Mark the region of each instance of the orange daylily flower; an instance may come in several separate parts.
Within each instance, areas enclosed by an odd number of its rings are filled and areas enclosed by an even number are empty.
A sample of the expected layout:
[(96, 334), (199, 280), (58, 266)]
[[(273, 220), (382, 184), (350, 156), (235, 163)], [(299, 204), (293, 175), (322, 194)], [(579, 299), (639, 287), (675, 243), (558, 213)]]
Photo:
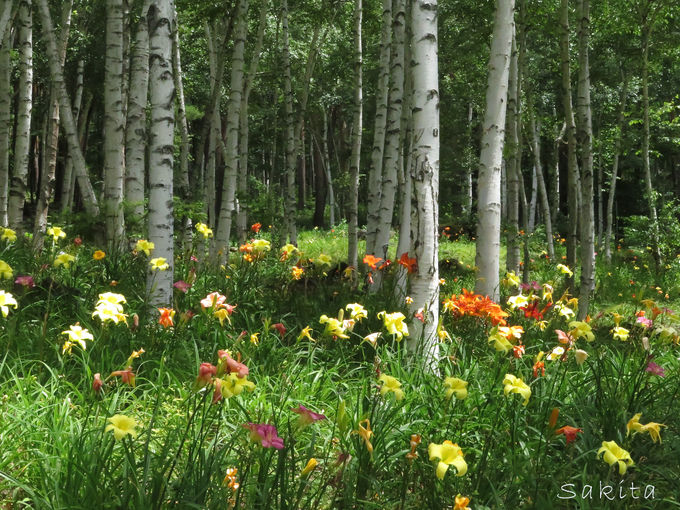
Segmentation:
[(407, 252), (403, 253), (398, 261), (399, 264), (406, 268), (408, 273), (412, 273), (416, 272), (418, 267), (416, 258), (409, 258)]
[(564, 434), (566, 439), (566, 445), (570, 444), (570, 443), (575, 441), (577, 437), (577, 433), (582, 432), (582, 429), (569, 426), (564, 426), (554, 432), (557, 434)]
[(176, 313), (174, 309), (170, 308), (157, 308), (160, 313), (159, 324), (165, 328), (169, 327), (174, 326), (173, 319)]

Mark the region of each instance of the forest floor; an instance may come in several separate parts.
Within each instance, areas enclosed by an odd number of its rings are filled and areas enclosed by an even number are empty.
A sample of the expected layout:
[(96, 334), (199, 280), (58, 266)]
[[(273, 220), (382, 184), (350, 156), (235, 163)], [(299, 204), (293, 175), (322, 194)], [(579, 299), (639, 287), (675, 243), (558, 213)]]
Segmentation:
[(532, 278), (528, 285), (506, 276), (499, 306), (466, 291), (474, 288), (474, 242), (463, 237), (441, 237), (441, 320), (438, 328), (440, 363), (430, 369), (405, 348), (415, 317), (409, 317), (407, 303), (393, 296), (396, 262), (385, 268), (384, 289), (368, 292), (365, 264), (358, 273), (339, 263), (346, 258), (346, 230), (300, 232), (299, 247), (276, 248), (276, 234), (263, 228), (220, 269), (203, 264), (205, 242), (198, 233), (192, 249), (179, 255), (175, 264), (175, 301), (172, 309), (149, 308), (143, 284), (153, 253), (104, 254), (87, 242), (80, 244), (71, 236), (53, 241), (36, 257), (24, 239), (1, 241), (0, 339), (6, 350), (0, 358), (0, 506), (4, 508), (288, 508), (463, 509), (500, 508), (680, 508), (680, 358), (680, 261), (671, 262), (663, 275), (656, 275), (644, 246), (616, 249), (612, 265), (598, 259), (595, 305), (586, 323), (573, 318), (579, 303), (567, 293), (561, 245), (557, 261), (547, 259), (538, 240), (532, 241)]

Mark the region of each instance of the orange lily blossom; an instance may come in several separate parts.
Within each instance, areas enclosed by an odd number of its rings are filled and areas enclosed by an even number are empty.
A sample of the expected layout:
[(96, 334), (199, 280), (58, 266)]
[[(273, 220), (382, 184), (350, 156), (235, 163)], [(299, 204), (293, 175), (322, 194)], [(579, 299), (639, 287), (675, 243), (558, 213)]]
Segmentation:
[(173, 320), (175, 314), (175, 310), (171, 308), (158, 308), (160, 315), (159, 320), (159, 324), (165, 328), (170, 327), (174, 325)]

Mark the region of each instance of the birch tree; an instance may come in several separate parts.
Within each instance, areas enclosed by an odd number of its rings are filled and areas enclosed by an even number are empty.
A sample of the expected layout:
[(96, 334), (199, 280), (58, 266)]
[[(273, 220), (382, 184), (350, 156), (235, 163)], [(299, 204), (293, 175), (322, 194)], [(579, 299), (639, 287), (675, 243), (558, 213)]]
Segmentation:
[(0, 43), (3, 48), (8, 44), (8, 38), (6, 41), (6, 35), (10, 32), (13, 7), (13, 0), (5, 0), (2, 7), (0, 11)]
[(414, 320), (411, 335), (407, 343), (408, 350), (423, 352), (428, 364), (432, 369), (438, 355), (437, 330), (439, 315), (438, 225), (439, 171), (439, 117), (437, 0), (414, 0), (412, 10), (412, 45), (414, 153), (411, 177), (413, 184), (412, 251), (418, 262), (418, 269), (412, 274), (411, 291), (412, 303), (410, 307), (412, 314), (422, 310), (424, 321)]
[(233, 52), (232, 53), (231, 82), (227, 117), (225, 153), (225, 167), (217, 232), (215, 237), (220, 263), (225, 263), (229, 253), (229, 242), (231, 231), (237, 180), (239, 153), (239, 129), (244, 79), (244, 54), (247, 31), (247, 24), (248, 0), (239, 0), (237, 17), (235, 23)]
[(535, 112), (529, 109), (532, 152), (534, 156), (534, 162), (538, 188), (538, 194), (545, 225), (547, 248), (547, 252), (550, 259), (554, 260), (554, 245), (552, 223), (552, 216), (548, 193), (543, 171), (542, 160), (541, 162), (540, 121), (536, 120)]
[(352, 150), (350, 160), (350, 200), (348, 230), (348, 266), (358, 268), (358, 204), (362, 134), (363, 124), (362, 120), (363, 98), (362, 69), (362, 0), (355, 0), (354, 23), (354, 48), (355, 52), (354, 65), (354, 77), (355, 81), (352, 129)]
[(29, 161), (31, 118), (33, 103), (33, 37), (31, 7), (31, 0), (20, 0), (18, 16), (18, 39), (19, 65), (18, 97), (16, 115), (16, 131), (14, 149), (14, 162), (13, 173), (11, 178), (8, 205), (8, 221), (9, 227), (15, 230), (23, 231), (23, 217)]
[[(401, 118), (404, 87), (404, 55), (405, 33), (405, 0), (395, 0), (393, 4), (393, 35), (390, 68), (390, 88), (386, 129), (382, 178), (380, 188), (380, 201), (379, 218), (373, 250), (373, 254), (387, 261), (390, 237), (396, 197), (400, 146)], [(382, 272), (378, 272), (375, 276), (375, 283), (374, 288), (380, 285)]]
[[(47, 227), (49, 207), (53, 196), (57, 164), (60, 114), (57, 88), (53, 84), (50, 88), (49, 101), (50, 115), (46, 137), (45, 163), (40, 174), (39, 189), (39, 195), (34, 222), (33, 237), (33, 246), (36, 251), (40, 251), (43, 246), (43, 235)], [(61, 28), (59, 49), (60, 66), (64, 66), (70, 30), (73, 0), (65, 0), (62, 5)]]
[(381, 191), (385, 137), (385, 133), (387, 122), (387, 108), (389, 93), (390, 64), (392, 37), (392, 0), (383, 0), (382, 11), (382, 26), (379, 62), (379, 77), (376, 98), (376, 107), (374, 125), (374, 135), (368, 179), (367, 225), (366, 244), (366, 254), (374, 254), (375, 240), (379, 223), (379, 214), (381, 199)]
[(107, 0), (106, 5), (107, 16), (104, 95), (104, 202), (107, 243), (116, 248), (120, 247), (124, 239), (124, 222), (122, 206), (123, 196), (125, 162), (124, 157), (124, 129), (122, 88), (123, 76), (123, 0)]
[(521, 168), (517, 168), (518, 160), (516, 156), (519, 150), (518, 115), (519, 106), (517, 101), (519, 89), (518, 80), (518, 52), (514, 27), (513, 23), (511, 50), (509, 68), (507, 100), (507, 116), (506, 121), (508, 134), (507, 139), (506, 177), (507, 183), (507, 219), (508, 223), (506, 245), (507, 245), (506, 266), (508, 271), (518, 273), (520, 268), (519, 212)]
[(478, 269), (475, 287), (475, 292), (483, 295), (487, 295), (496, 302), (500, 299), (499, 284), (501, 204), (501, 169), (506, 120), (506, 114), (509, 95), (508, 91), (514, 23), (513, 14), (515, 0), (497, 0), (489, 65), (489, 71), (486, 98), (486, 108), (483, 127), (478, 184), (478, 215), (476, 253), (475, 263)]
[(614, 202), (617, 182), (623, 132), (625, 125), (625, 111), (627, 102), (629, 78), (627, 74), (624, 74), (618, 103), (619, 105), (615, 137), (612, 170), (607, 201), (605, 236), (604, 241), (605, 259), (607, 263), (611, 263), (611, 247), (613, 216)]
[[(561, 0), (560, 11), (560, 50), (562, 85), (562, 95), (566, 126), (565, 133), (568, 155), (568, 214), (569, 222), (567, 240), (567, 265), (573, 269), (576, 264), (576, 252), (578, 239), (579, 211), (578, 206), (580, 202), (580, 174), (578, 166), (576, 151), (576, 129), (572, 101), (569, 38), (569, 15), (568, 0)], [(573, 277), (568, 277), (567, 281), (570, 287), (573, 287)]]
[(261, 5), (255, 46), (247, 74), (245, 78), (243, 94), (241, 105), (239, 124), (239, 167), (237, 189), (238, 206), (237, 217), (237, 230), (239, 243), (245, 242), (248, 234), (247, 222), (248, 218), (247, 196), (248, 192), (248, 162), (249, 140), (249, 120), (248, 109), (250, 96), (256, 76), (263, 45), (269, 4), (269, 0), (263, 0)]
[(126, 200), (130, 206), (129, 215), (133, 221), (140, 221), (145, 213), (144, 204), (144, 193), (146, 158), (147, 132), (147, 120), (146, 109), (148, 100), (149, 76), (149, 42), (148, 21), (146, 17), (150, 4), (147, 0), (142, 11), (143, 15), (137, 26), (131, 60), (130, 89), (128, 97), (127, 118), (127, 127), (125, 133), (126, 166), (125, 189)]
[(581, 152), (581, 202), (580, 206), (581, 276), (579, 296), (578, 319), (584, 320), (588, 312), (592, 293), (595, 287), (595, 231), (593, 198), (594, 190), (592, 143), (592, 117), (590, 101), (590, 86), (589, 53), (588, 47), (590, 34), (590, 17), (589, 0), (578, 0), (577, 14), (579, 23), (578, 38), (579, 57), (578, 94), (577, 106), (579, 119), (577, 136)]
[[(11, 82), (12, 66), (10, 55), (11, 37), (10, 39), (11, 27), (8, 26), (0, 43), (0, 155), (0, 226), (7, 226), (8, 222), (7, 212), (8, 206), (9, 159), (11, 136), (10, 138), (11, 126)], [(11, 1), (6, 3), (11, 6)]]
[(59, 96), (60, 114), (60, 120), (68, 145), (68, 149), (72, 159), (77, 182), (83, 199), (84, 208), (90, 217), (97, 217), (99, 213), (99, 205), (90, 181), (85, 160), (81, 149), (71, 103), (63, 77), (63, 68), (60, 63), (57, 44), (47, 0), (38, 0), (38, 4), (42, 26), (46, 40), (47, 58), (50, 70), (50, 77)]
[(291, 74), (288, 17), (288, 5), (287, 0), (282, 0), (282, 8), (281, 13), (283, 38), (282, 59), (284, 79), (284, 94), (286, 126), (285, 135), (285, 157), (286, 179), (284, 198), (284, 206), (285, 222), (287, 237), (290, 243), (296, 245), (297, 241), (295, 192), (296, 188), (296, 149), (293, 104), (293, 98)]
[(153, 0), (146, 14), (148, 22), (150, 38), (150, 82), (149, 93), (151, 122), (150, 127), (149, 160), (149, 202), (148, 225), (149, 240), (155, 244), (153, 255), (164, 259), (169, 266), (165, 271), (148, 271), (147, 286), (150, 302), (153, 306), (172, 305), (172, 290), (174, 265), (173, 226), (173, 169), (174, 147), (174, 83), (172, 73), (172, 34), (173, 4), (171, 0)]

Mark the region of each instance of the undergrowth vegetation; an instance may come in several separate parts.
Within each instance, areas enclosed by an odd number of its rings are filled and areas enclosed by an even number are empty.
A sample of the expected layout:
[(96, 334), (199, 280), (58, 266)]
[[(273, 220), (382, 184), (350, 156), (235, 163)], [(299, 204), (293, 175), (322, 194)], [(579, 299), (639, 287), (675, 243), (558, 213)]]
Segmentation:
[[(160, 310), (148, 306), (144, 283), (150, 266), (163, 270), (151, 247), (139, 242), (127, 253), (108, 253), (56, 228), (42, 254), (32, 254), (29, 241), (5, 231), (0, 247), (2, 285), (0, 331), (4, 354), (0, 358), (0, 504), (7, 508), (242, 508), (249, 509), (346, 508), (407, 509), (434, 508), (674, 508), (680, 506), (679, 334), (677, 263), (657, 277), (644, 247), (618, 247), (613, 265), (599, 264), (595, 307), (587, 322), (575, 321), (578, 301), (568, 294), (565, 279), (571, 270), (536, 250), (529, 283), (507, 274), (500, 306), (468, 291), (474, 287), (474, 246), (471, 240), (442, 237), (439, 357), (433, 365), (405, 348), (415, 316), (408, 317), (407, 298), (395, 298), (394, 277), (409, 265), (369, 261), (357, 269), (341, 264), (347, 246), (344, 229), (301, 232), (299, 247), (277, 246), (275, 232), (265, 227), (219, 268), (209, 265), (203, 230), (177, 259), (174, 307)], [(371, 294), (365, 282), (376, 270), (385, 272), (384, 289)]]

